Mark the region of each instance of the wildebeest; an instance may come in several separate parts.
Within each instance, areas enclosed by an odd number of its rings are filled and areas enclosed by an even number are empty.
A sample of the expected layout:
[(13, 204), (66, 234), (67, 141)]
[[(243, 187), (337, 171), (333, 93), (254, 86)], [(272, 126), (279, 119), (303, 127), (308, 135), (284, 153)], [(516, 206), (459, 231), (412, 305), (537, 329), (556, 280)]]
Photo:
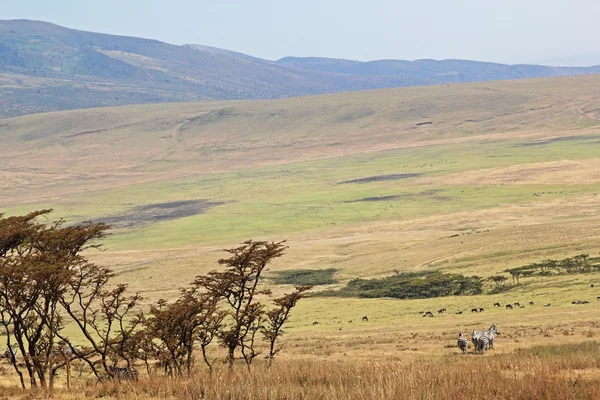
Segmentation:
[(474, 313), (478, 313), (478, 308), (472, 308), (471, 310), (472, 314), (474, 311)]
[(551, 305), (551, 303), (548, 303), (544, 304), (544, 307), (550, 307)]
[(520, 303), (519, 302), (515, 302), (514, 305), (514, 306), (519, 307), (520, 307)]
[(482, 308), (479, 308), (479, 312), (484, 312), (485, 311), (484, 308), (480, 307)]
[(424, 315), (426, 317), (434, 317), (433, 313), (431, 311), (427, 311)]
[(446, 311), (446, 308), (441, 308), (443, 309), (439, 309), (437, 312), (440, 314)]
[(499, 302), (496, 302), (492, 305), (495, 307), (501, 307), (501, 306)]
[(320, 323), (318, 321), (314, 321), (312, 324), (314, 327), (314, 325), (318, 325)]
[(534, 303), (535, 302), (531, 301), (530, 300), (529, 305), (534, 305)]
[(367, 316), (363, 316), (362, 319), (362, 321), (368, 321), (368, 317)]
[(591, 284), (590, 287), (593, 288), (594, 288), (594, 284)]
[(506, 307), (506, 309), (513, 309), (513, 306), (511, 304), (507, 304)]
[(464, 312), (460, 311), (456, 311), (455, 314), (461, 314)]

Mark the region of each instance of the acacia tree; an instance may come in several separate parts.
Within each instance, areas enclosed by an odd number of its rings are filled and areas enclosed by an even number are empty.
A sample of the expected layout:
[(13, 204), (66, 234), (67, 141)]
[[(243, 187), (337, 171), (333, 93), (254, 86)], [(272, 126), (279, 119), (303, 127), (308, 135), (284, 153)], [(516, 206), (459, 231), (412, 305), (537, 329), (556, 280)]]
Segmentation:
[[(78, 328), (84, 339), (86, 346), (80, 351), (73, 351), (75, 357), (84, 361), (89, 367), (98, 380), (102, 380), (103, 376), (107, 375), (112, 378), (118, 378), (112, 369), (121, 361), (125, 361), (127, 368), (131, 367), (136, 357), (136, 352), (132, 350), (133, 344), (137, 339), (136, 333), (140, 325), (140, 320), (132, 318), (137, 310), (137, 306), (142, 297), (138, 294), (129, 295), (126, 290), (126, 285), (110, 286), (109, 281), (114, 275), (111, 270), (90, 263), (86, 263), (80, 267), (68, 282), (68, 287), (60, 300), (62, 307)], [(58, 335), (71, 349), (75, 348), (70, 338), (59, 333)], [(98, 363), (96, 357), (100, 358)]]
[(285, 295), (273, 301), (276, 307), (266, 313), (266, 325), (261, 328), (264, 338), (269, 344), (269, 353), (266, 355), (270, 365), (275, 356), (280, 350), (276, 345), (277, 340), (284, 332), (282, 328), (287, 321), (290, 315), (291, 309), (296, 306), (297, 302), (304, 297), (306, 292), (312, 288), (311, 286), (297, 286), (294, 292)]
[[(35, 332), (39, 332), (40, 325), (35, 317), (35, 306), (40, 294), (40, 285), (36, 285), (35, 276), (33, 238), (37, 236), (42, 227), (34, 221), (40, 216), (47, 214), (50, 210), (44, 210), (22, 216), (5, 218), (0, 214), (0, 316), (6, 336), (6, 343), (9, 348), (18, 348), (23, 355), (27, 354), (28, 349), (26, 335), (29, 334), (34, 340), (31, 345), (35, 352), (37, 344)], [(30, 384), (33, 387), (37, 386), (36, 371), (31, 358), (25, 357), (25, 367), (29, 376)], [(22, 387), (25, 387), (24, 378), (15, 357), (11, 357), (13, 366), (19, 376)]]
[[(137, 303), (139, 296), (127, 296), (124, 285), (111, 289), (106, 285), (112, 274), (110, 270), (90, 264), (81, 253), (86, 250), (100, 247), (97, 241), (105, 236), (109, 226), (102, 223), (88, 223), (66, 227), (63, 219), (45, 225), (36, 221), (41, 216), (47, 217), (51, 210), (42, 210), (22, 216), (7, 218), (0, 217), (0, 319), (5, 331), (8, 346), (13, 338), (23, 357), (31, 388), (40, 384), (43, 388), (52, 390), (54, 373), (59, 366), (53, 366), (55, 355), (60, 352), (56, 345), (59, 338), (71, 349), (75, 349), (68, 337), (61, 333), (64, 321), (62, 313), (66, 312), (77, 324), (88, 339), (93, 331), (100, 337), (99, 344), (86, 351), (74, 351), (75, 356), (88, 362), (94, 373), (100, 377), (91, 358), (100, 354), (104, 368), (108, 371), (106, 356), (110, 354), (123, 355), (123, 343), (128, 340), (135, 328), (126, 323), (126, 315)], [(25, 387), (23, 376), (17, 363), (13, 361), (13, 366), (21, 379), (21, 385)]]
[(206, 357), (206, 348), (212, 341), (215, 332), (219, 330), (225, 314), (217, 309), (219, 298), (207, 293), (201, 293), (194, 287), (190, 289), (181, 289), (181, 297), (170, 305), (166, 300), (160, 300), (151, 307), (148, 316), (141, 313), (137, 316), (144, 328), (144, 338), (151, 339), (145, 341), (147, 351), (154, 355), (170, 376), (174, 371), (179, 375), (183, 374), (184, 368), (190, 375), (192, 365), (194, 348), (196, 341), (200, 340), (204, 360), (211, 370), (212, 366)]
[(230, 369), (233, 368), (237, 349), (249, 368), (258, 353), (255, 348), (257, 334), (265, 317), (264, 305), (259, 300), (260, 296), (270, 295), (271, 291), (259, 287), (260, 279), (265, 267), (274, 259), (282, 256), (287, 247), (283, 242), (276, 242), (254, 241), (250, 240), (235, 248), (224, 250), (232, 256), (228, 258), (219, 260), (219, 264), (226, 266), (225, 272), (213, 271), (205, 276), (199, 276), (193, 284), (197, 287), (202, 288), (216, 298), (222, 299), (228, 316), (218, 334), (219, 343), (227, 349), (227, 360)]
[(496, 285), (496, 287), (501, 287), (508, 278), (506, 276), (500, 275), (496, 275), (488, 278), (487, 280), (495, 283)]

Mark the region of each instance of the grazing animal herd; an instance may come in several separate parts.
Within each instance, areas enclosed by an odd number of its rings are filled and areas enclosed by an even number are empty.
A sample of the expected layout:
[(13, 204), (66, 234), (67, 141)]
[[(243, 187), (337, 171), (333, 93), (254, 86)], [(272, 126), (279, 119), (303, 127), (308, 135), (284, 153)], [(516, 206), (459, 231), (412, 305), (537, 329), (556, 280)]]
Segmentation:
[[(517, 308), (525, 308), (525, 305), (521, 305), (520, 302), (516, 302), (512, 303), (505, 304), (505, 308), (511, 310)], [(481, 313), (485, 311), (485, 307), (471, 307), (471, 313)], [(418, 313), (424, 317), (434, 317), (433, 312), (429, 311), (421, 311)], [(575, 301), (571, 304), (588, 304), (588, 301)], [(494, 302), (492, 306), (500, 308), (503, 306), (498, 302)], [(442, 308), (437, 311), (438, 314), (443, 314), (446, 310), (446, 308)], [(453, 314), (459, 315), (463, 314), (463, 310), (458, 310)], [(531, 306), (535, 305), (534, 301), (529, 301), (529, 305)], [(544, 307), (548, 307), (552, 305), (549, 303), (543, 305)], [(598, 300), (600, 300), (600, 296), (598, 296)]]

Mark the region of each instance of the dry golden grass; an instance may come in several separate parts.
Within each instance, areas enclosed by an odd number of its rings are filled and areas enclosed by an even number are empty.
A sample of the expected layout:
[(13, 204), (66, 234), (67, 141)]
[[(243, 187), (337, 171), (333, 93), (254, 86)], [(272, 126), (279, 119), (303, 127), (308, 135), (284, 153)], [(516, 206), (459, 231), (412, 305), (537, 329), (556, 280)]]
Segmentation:
[[(532, 399), (569, 400), (596, 399), (600, 397), (600, 346), (594, 342), (558, 346), (536, 347), (527, 350), (508, 354), (460, 355), (456, 353), (435, 359), (421, 358), (345, 361), (301, 361), (277, 360), (270, 369), (260, 362), (249, 372), (241, 365), (232, 372), (222, 369), (210, 374), (199, 370), (191, 377), (172, 379), (161, 377), (143, 378), (137, 383), (91, 385), (77, 386), (70, 391), (57, 389), (56, 398), (67, 400), (94, 398), (119, 399), (208, 399), (213, 400), (236, 399), (325, 399), (329, 400), (356, 399), (507, 399)], [(3, 395), (12, 398), (44, 398), (43, 394), (23, 394), (19, 390), (4, 388)]]
[(422, 179), (421, 184), (440, 185), (503, 185), (507, 184), (514, 185), (566, 185), (591, 184), (600, 183), (600, 159), (576, 160), (575, 161), (565, 160), (541, 163), (536, 163), (484, 169), (476, 171), (470, 171), (439, 177)]

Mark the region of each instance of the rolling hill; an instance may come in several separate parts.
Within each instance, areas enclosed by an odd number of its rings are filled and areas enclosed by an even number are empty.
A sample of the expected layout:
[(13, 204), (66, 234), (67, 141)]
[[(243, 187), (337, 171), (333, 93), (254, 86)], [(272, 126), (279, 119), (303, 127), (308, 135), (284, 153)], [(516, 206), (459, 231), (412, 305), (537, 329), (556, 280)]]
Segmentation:
[(152, 40), (79, 31), (44, 22), (23, 20), (0, 20), (0, 118), (40, 112), (117, 105), (208, 100), (269, 99), (357, 90), (465, 82), (587, 74), (600, 72), (600, 67), (578, 68), (564, 68), (528, 65), (510, 65), (458, 60), (427, 60), (409, 61), (387, 60), (368, 62), (315, 58), (299, 58), (289, 57), (276, 61), (265, 60), (234, 52), (198, 45), (177, 46)]
[[(91, 262), (114, 269), (116, 283), (125, 283), (148, 302), (179, 297), (179, 289), (198, 275), (220, 267), (216, 261), (226, 255), (222, 250), (247, 239), (286, 240), (290, 250), (268, 268), (268, 279), (280, 270), (334, 270), (335, 283), (317, 287), (335, 289), (356, 278), (380, 278), (406, 271), (439, 271), (486, 278), (503, 273), (509, 280), (504, 290), (493, 291), (489, 282), (485, 294), (411, 300), (320, 297), (305, 298), (293, 312), (283, 344), (285, 349), (274, 368), (289, 360), (328, 361), (337, 372), (341, 362), (372, 366), (380, 360), (391, 360), (389, 370), (397, 371), (402, 362), (432, 370), (431, 358), (455, 369), (462, 359), (469, 369), (476, 362), (531, 371), (535, 362), (541, 377), (573, 387), (573, 375), (549, 375), (544, 354), (564, 373), (565, 359), (554, 347), (546, 350), (538, 345), (561, 344), (572, 359), (572, 374), (581, 374), (585, 366), (597, 378), (597, 344), (590, 344), (600, 333), (597, 320), (598, 272), (523, 277), (513, 286), (504, 270), (550, 259), (560, 259), (584, 253), (596, 258), (600, 247), (600, 79), (599, 75), (387, 89), (257, 101), (213, 101), (119, 106), (36, 114), (0, 120), (0, 213), (21, 214), (40, 208), (54, 208), (56, 218), (64, 217), (69, 224), (91, 219), (113, 223), (112, 235), (104, 241), (105, 251), (88, 251)], [(493, 322), (502, 330), (494, 350), (483, 356), (459, 358), (456, 347), (456, 332), (484, 328)], [(507, 387), (523, 388), (518, 382), (531, 382), (527, 374), (515, 378), (511, 368)], [(290, 284), (268, 284), (276, 295), (290, 291)], [(505, 309), (504, 305), (519, 302), (526, 308)], [(434, 311), (435, 318), (421, 318), (426, 310)], [(576, 300), (589, 300), (587, 304), (572, 304)], [(476, 307), (486, 312), (470, 313)]]
[[(524, 262), (591, 251), (600, 244), (598, 197), (600, 182), (598, 155), (600, 135), (600, 78), (589, 76), (375, 90), (274, 100), (173, 103), (99, 108), (22, 116), (1, 120), (3, 161), (0, 171), (0, 207), (11, 214), (49, 206), (71, 223), (92, 219), (115, 223), (115, 234), (107, 241), (111, 251), (99, 255), (130, 279), (142, 269), (157, 274), (164, 268), (164, 279), (188, 280), (219, 249), (247, 238), (289, 239), (291, 253), (286, 259), (290, 267), (339, 268), (340, 279), (386, 275), (393, 270), (439, 268), (484, 276)], [(159, 293), (179, 286), (161, 280), (139, 283), (139, 290)]]

